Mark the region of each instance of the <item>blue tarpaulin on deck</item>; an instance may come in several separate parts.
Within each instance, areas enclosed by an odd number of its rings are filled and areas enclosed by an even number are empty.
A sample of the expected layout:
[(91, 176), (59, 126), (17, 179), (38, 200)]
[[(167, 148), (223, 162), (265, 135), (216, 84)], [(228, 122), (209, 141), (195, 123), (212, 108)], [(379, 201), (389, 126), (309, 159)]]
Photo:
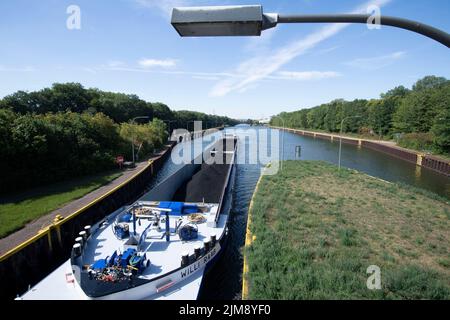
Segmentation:
[(182, 202), (175, 202), (163, 201), (159, 203), (159, 208), (164, 209), (171, 209), (170, 215), (180, 216), (183, 214), (197, 213), (198, 209), (197, 205), (193, 204), (185, 204)]

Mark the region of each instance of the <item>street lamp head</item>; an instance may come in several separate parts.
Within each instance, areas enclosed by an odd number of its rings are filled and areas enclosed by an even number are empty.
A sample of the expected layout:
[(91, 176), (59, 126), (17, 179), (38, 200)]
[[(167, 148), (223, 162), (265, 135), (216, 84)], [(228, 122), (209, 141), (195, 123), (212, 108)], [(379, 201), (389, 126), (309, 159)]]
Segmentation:
[(261, 31), (276, 26), (278, 18), (278, 14), (264, 14), (263, 9), (261, 5), (243, 5), (241, 6), (218, 6), (196, 7), (183, 7), (173, 8), (171, 23), (178, 33), (183, 37), (218, 36), (261, 36)]
[[(261, 36), (261, 31), (274, 27), (279, 23), (354, 23), (367, 24), (372, 17), (370, 14), (357, 14), (305, 15), (279, 15), (275, 13), (263, 13), (263, 9), (261, 5), (243, 5), (239, 6), (217, 6), (195, 7), (181, 7), (173, 8), (171, 23), (181, 37), (219, 36)], [(395, 17), (383, 16), (379, 23), (385, 25), (401, 28), (424, 35), (441, 43), (450, 48), (450, 35), (444, 31), (418, 22)]]

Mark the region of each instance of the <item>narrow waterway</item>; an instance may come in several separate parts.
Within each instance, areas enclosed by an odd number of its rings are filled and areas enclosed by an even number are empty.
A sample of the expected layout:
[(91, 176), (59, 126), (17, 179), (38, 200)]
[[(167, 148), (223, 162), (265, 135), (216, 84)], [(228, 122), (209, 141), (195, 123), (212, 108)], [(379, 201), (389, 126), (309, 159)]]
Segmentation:
[[(237, 167), (237, 172), (233, 198), (233, 205), (229, 226), (230, 236), (228, 244), (221, 258), (210, 271), (205, 278), (199, 299), (240, 299), (241, 293), (242, 259), (241, 251), (245, 240), (245, 232), (248, 206), (261, 171), (261, 164), (245, 164), (240, 163)], [(368, 174), (388, 181), (405, 183), (431, 191), (445, 197), (450, 198), (450, 178), (427, 169), (418, 167), (405, 161), (380, 152), (351, 145), (343, 144), (341, 164), (346, 167), (358, 170)], [(279, 151), (281, 159), (288, 160), (322, 160), (337, 164), (339, 143), (263, 128), (258, 129), (266, 130), (279, 135), (280, 143)], [(254, 130), (259, 128), (240, 126), (235, 128), (230, 128), (225, 131), (237, 134), (240, 138), (239, 152), (246, 152), (245, 158), (250, 158), (257, 149), (249, 147), (256, 142), (258, 135), (248, 134), (248, 130)], [(152, 184), (158, 183), (177, 170), (178, 166), (168, 160)], [(178, 152), (186, 143), (177, 146), (173, 151)], [(203, 147), (207, 146), (210, 142), (205, 140)], [(300, 154), (296, 153), (299, 145), (301, 150)], [(196, 153), (192, 152), (192, 157), (200, 153)]]

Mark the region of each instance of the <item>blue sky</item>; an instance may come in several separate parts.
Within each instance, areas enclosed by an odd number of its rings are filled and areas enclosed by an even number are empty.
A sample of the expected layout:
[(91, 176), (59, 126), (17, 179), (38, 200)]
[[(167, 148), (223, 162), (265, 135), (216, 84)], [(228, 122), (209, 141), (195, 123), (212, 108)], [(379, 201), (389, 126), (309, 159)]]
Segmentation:
[[(162, 101), (177, 110), (183, 109), (194, 110), (239, 118), (262, 118), (279, 113), (309, 107), (335, 99), (376, 98), (382, 92), (399, 85), (411, 86), (417, 79), (431, 74), (450, 78), (450, 54), (446, 47), (425, 37), (403, 30), (387, 27), (371, 31), (364, 25), (281, 25), (264, 33), (262, 37), (180, 38), (170, 24), (170, 8), (174, 6), (195, 5), (263, 4), (265, 12), (314, 14), (319, 13), (356, 12), (366, 13), (369, 4), (374, 3), (381, 7), (381, 13), (418, 20), (450, 32), (450, 0), (289, 0), (269, 1), (145, 0), (39, 0), (1, 0), (0, 5), (0, 97), (21, 90), (38, 90), (55, 82), (79, 82), (88, 87), (96, 87), (104, 90), (136, 94), (148, 101)], [(66, 26), (68, 6), (74, 4), (81, 8), (81, 30), (69, 30)]]

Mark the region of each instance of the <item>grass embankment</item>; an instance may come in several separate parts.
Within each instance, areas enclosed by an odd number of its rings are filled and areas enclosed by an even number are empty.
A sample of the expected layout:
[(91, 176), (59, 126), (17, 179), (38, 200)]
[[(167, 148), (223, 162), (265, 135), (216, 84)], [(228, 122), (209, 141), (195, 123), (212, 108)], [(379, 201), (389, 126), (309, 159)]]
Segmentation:
[(117, 170), (104, 173), (85, 177), (55, 184), (31, 190), (18, 195), (14, 195), (0, 198), (0, 238), (3, 238), (12, 233), (24, 227), (27, 223), (47, 214), (63, 206), (63, 205), (81, 197), (119, 177), (122, 173)]
[[(344, 168), (339, 173), (336, 167), (323, 162), (301, 161), (286, 161), (278, 175), (263, 177), (254, 198), (250, 230), (256, 237), (251, 246), (245, 250), (248, 267), (249, 299), (450, 299), (450, 206), (449, 202), (425, 191), (389, 183)], [(369, 276), (366, 272), (369, 265), (378, 265), (381, 270), (382, 290), (369, 290), (366, 284)]]

